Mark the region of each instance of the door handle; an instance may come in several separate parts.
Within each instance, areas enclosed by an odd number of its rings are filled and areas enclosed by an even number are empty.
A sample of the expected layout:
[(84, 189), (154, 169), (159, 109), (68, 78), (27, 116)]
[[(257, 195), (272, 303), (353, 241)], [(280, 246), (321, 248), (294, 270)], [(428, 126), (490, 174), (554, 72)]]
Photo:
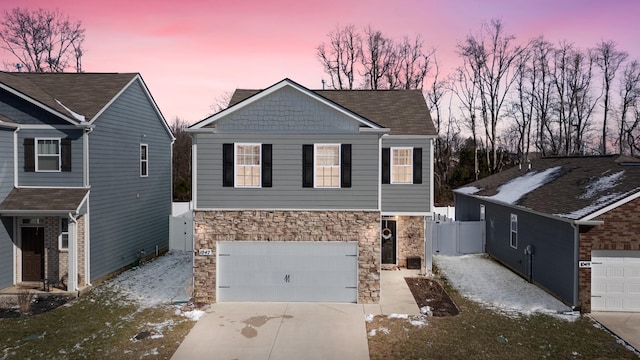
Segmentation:
[(287, 283), (291, 282), (290, 281), (290, 275), (288, 274), (284, 276), (284, 281)]

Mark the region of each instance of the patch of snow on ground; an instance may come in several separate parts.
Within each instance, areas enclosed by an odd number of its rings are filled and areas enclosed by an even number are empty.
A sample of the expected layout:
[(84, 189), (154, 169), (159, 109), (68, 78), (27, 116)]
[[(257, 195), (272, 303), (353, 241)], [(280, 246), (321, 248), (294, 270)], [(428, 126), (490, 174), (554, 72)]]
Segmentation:
[(186, 317), (192, 320), (193, 321), (197, 321), (204, 315), (204, 311), (195, 309), (197, 310), (182, 312), (182, 316)]
[(176, 301), (187, 301), (190, 297), (192, 274), (192, 255), (188, 252), (172, 250), (166, 254), (140, 266), (124, 272), (109, 282), (110, 286), (126, 295), (137, 302), (141, 308), (148, 308), (163, 304), (170, 304)]
[(371, 322), (373, 320), (374, 316), (373, 314), (369, 314), (365, 315), (365, 321), (367, 322)]
[(397, 314), (393, 313), (393, 314), (388, 315), (388, 318), (393, 319), (391, 318), (404, 319), (408, 319), (408, 314)]
[[(466, 297), (509, 316), (528, 315), (535, 313), (542, 313), (552, 315), (566, 320), (573, 321), (579, 317), (570, 308), (537, 286), (529, 283), (513, 272), (482, 254), (473, 254), (475, 255), (454, 256), (434, 255), (434, 261), (444, 275), (456, 290)], [(569, 315), (564, 315), (565, 312), (572, 312)]]
[(476, 193), (482, 190), (474, 186), (467, 186), (455, 190), (455, 192), (457, 192), (463, 194), (471, 195)]
[(558, 167), (550, 168), (541, 172), (537, 172), (531, 171), (524, 175), (513, 179), (510, 181), (500, 186), (496, 195), (490, 196), (488, 198), (510, 204), (514, 204), (521, 198), (528, 193), (549, 182), (553, 177), (561, 168), (559, 165)]
[(425, 322), (424, 318), (416, 318), (412, 319), (409, 319), (409, 323), (414, 326), (419, 327), (425, 326), (426, 324), (426, 320)]
[(595, 181), (591, 182), (590, 184), (585, 187), (584, 192), (580, 197), (582, 199), (591, 199), (599, 193), (611, 189), (616, 186), (621, 177), (624, 173), (624, 170), (607, 176), (604, 176)]

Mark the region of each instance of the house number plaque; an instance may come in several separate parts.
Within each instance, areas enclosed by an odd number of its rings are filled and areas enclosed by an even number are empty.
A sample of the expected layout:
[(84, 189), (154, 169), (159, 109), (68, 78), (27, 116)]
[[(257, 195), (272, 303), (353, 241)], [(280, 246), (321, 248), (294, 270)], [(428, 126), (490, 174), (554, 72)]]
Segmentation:
[(199, 249), (199, 255), (202, 256), (208, 256), (212, 255), (212, 250), (210, 249)]
[(591, 261), (579, 261), (579, 268), (591, 268)]

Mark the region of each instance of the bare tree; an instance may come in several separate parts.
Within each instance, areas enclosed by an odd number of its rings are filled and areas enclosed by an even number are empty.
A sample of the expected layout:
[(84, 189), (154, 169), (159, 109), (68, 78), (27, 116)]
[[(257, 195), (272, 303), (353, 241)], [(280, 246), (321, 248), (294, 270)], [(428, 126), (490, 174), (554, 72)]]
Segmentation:
[(538, 73), (534, 71), (534, 67), (531, 63), (532, 57), (532, 51), (522, 51), (516, 60), (515, 65), (518, 69), (515, 73), (515, 100), (511, 103), (511, 108), (506, 111), (516, 120), (512, 131), (507, 132), (507, 134), (517, 135), (513, 140), (518, 156), (520, 163), (524, 163), (528, 160), (528, 156), (531, 143), (531, 128), (534, 109), (534, 95), (538, 82), (537, 78)]
[(615, 42), (611, 41), (601, 41), (593, 51), (595, 54), (595, 62), (602, 72), (603, 90), (604, 94), (603, 105), (603, 117), (602, 128), (601, 151), (602, 154), (607, 154), (607, 149), (608, 115), (611, 107), (610, 100), (611, 86), (621, 64), (625, 61), (628, 56), (627, 52), (617, 51)]
[[(619, 112), (620, 116), (618, 124), (618, 137), (617, 141), (620, 154), (627, 153), (634, 154), (636, 141), (634, 133), (640, 124), (638, 123), (639, 119), (635, 115), (638, 108), (638, 101), (640, 98), (640, 64), (636, 59), (627, 64), (624, 68), (619, 90), (620, 100), (620, 108)], [(632, 119), (635, 121), (628, 121)]]
[(191, 195), (191, 136), (185, 130), (189, 125), (187, 122), (176, 117), (171, 125), (171, 129), (176, 140), (173, 145), (173, 156), (172, 160), (173, 172), (173, 201), (191, 201)]
[(433, 49), (426, 53), (423, 52), (423, 40), (419, 34), (412, 40), (405, 36), (402, 42), (397, 45), (394, 58), (395, 62), (391, 64), (389, 72), (387, 74), (388, 87), (391, 89), (399, 88), (404, 89), (422, 89), (424, 84), (424, 80), (431, 68), (431, 62), (433, 61), (435, 50)]
[(482, 118), (484, 125), (487, 147), (491, 154), (487, 153), (491, 174), (499, 171), (497, 139), (498, 141), (498, 122), (501, 116), (504, 102), (515, 79), (512, 72), (518, 70), (512, 66), (515, 60), (523, 50), (522, 46), (514, 44), (515, 37), (504, 33), (502, 21), (493, 19), (490, 23), (484, 23), (478, 35), (468, 35), (464, 42), (458, 44), (458, 53), (465, 61), (465, 66), (469, 66), (473, 75), (477, 79), (474, 84), (478, 87)]
[(331, 84), (334, 89), (353, 89), (357, 62), (361, 55), (362, 44), (362, 40), (360, 36), (353, 25), (349, 25), (342, 28), (338, 27), (333, 31), (328, 34), (329, 39), (329, 43), (322, 43), (316, 49), (318, 58), (322, 63), (326, 73), (330, 75)]
[(383, 35), (381, 31), (374, 30), (369, 26), (365, 31), (364, 45), (362, 51), (362, 58), (364, 82), (365, 88), (375, 90), (389, 87), (382, 82), (388, 75), (393, 65), (397, 60), (393, 40)]
[(81, 72), (81, 58), (84, 53), (83, 42), (85, 38), (85, 31), (82, 27), (80, 21), (75, 21), (64, 15), (57, 10), (53, 11), (41, 9), (33, 10), (18, 8), (10, 10), (4, 10), (2, 19), (0, 23), (0, 39), (2, 43), (1, 48), (9, 52), (17, 59), (18, 63), (10, 65), (5, 63), (6, 68), (12, 68), (13, 66), (24, 67), (30, 72), (62, 72), (72, 66), (77, 72)]
[(529, 75), (531, 78), (532, 86), (531, 90), (532, 94), (532, 104), (535, 112), (534, 119), (536, 123), (536, 133), (535, 137), (536, 149), (544, 155), (549, 151), (549, 148), (554, 149), (552, 152), (557, 148), (554, 133), (551, 129), (552, 117), (552, 102), (553, 86), (551, 69), (554, 51), (552, 44), (547, 41), (541, 36), (532, 42), (530, 53), (532, 57)]
[(226, 91), (221, 94), (221, 95), (214, 99), (214, 103), (210, 105), (211, 110), (215, 113), (219, 112), (227, 108), (230, 104), (233, 94), (234, 93), (230, 91)]
[(466, 120), (462, 123), (471, 131), (472, 136), (471, 140), (472, 149), (474, 156), (474, 179), (478, 180), (479, 173), (478, 150), (477, 120), (478, 94), (478, 80), (470, 66), (462, 66), (454, 69), (454, 74), (450, 79), (449, 84), (453, 93), (455, 94), (459, 101), (462, 118)]

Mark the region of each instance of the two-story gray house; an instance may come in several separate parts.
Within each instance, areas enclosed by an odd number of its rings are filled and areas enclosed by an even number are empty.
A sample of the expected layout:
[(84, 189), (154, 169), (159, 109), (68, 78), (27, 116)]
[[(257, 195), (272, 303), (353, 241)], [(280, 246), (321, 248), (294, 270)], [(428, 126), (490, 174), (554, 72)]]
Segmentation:
[(193, 169), (195, 298), (199, 304), (220, 301), (322, 301), (376, 303), (380, 300), (380, 270), (386, 267), (406, 266), (407, 256), (424, 256), (425, 218), (433, 214), (433, 143), (436, 133), (424, 98), (420, 90), (310, 90), (286, 78), (264, 90), (236, 90), (228, 108), (189, 127), (193, 140)]
[(145, 257), (168, 248), (168, 218), (171, 212), (171, 162), (173, 135), (139, 74), (97, 73), (14, 73), (0, 72), (0, 288), (37, 283), (44, 280), (70, 291), (75, 291)]

